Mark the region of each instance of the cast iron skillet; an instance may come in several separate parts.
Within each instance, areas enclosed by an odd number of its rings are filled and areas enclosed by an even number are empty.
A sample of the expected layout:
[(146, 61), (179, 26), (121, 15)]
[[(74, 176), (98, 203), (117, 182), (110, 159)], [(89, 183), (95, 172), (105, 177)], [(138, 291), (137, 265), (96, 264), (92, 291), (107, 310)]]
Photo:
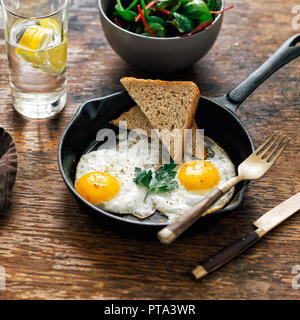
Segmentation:
[[(97, 132), (103, 128), (117, 129), (109, 125), (109, 121), (114, 119), (134, 105), (133, 101), (126, 92), (119, 92), (108, 96), (88, 101), (79, 108), (75, 116), (63, 132), (59, 145), (58, 154), (59, 169), (66, 184), (77, 199), (93, 216), (102, 221), (113, 222), (121, 228), (147, 229), (160, 228), (168, 224), (167, 219), (157, 212), (151, 217), (141, 221), (129, 215), (119, 215), (105, 211), (92, 205), (78, 195), (74, 188), (74, 177), (77, 164), (81, 156), (85, 153), (96, 149), (100, 145), (96, 140)], [(254, 149), (252, 141), (242, 122), (234, 114), (242, 102), (261, 84), (277, 70), (300, 55), (300, 46), (296, 46), (300, 39), (299, 33), (288, 40), (261, 66), (240, 84), (226, 95), (216, 98), (201, 97), (199, 103), (200, 107), (196, 113), (195, 118), (199, 128), (204, 129), (206, 135), (214, 140), (225, 149), (231, 159), (237, 167)], [(233, 199), (226, 207), (211, 214), (225, 212), (235, 209), (239, 206), (248, 182), (241, 182), (237, 187)]]

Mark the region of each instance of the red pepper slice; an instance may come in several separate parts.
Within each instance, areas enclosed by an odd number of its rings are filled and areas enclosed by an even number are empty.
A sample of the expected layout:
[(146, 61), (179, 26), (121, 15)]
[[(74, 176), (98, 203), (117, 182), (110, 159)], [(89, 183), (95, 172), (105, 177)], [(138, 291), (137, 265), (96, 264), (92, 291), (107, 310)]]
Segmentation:
[(157, 0), (154, 0), (152, 1), (146, 5), (146, 9), (148, 9), (152, 7), (153, 5), (157, 3)]
[(149, 33), (152, 37), (155, 37), (155, 35), (150, 28), (145, 19), (143, 10), (142, 10), (140, 5), (137, 6), (137, 7), (143, 23), (145, 27)]
[(153, 8), (157, 11), (164, 13), (168, 15), (172, 13), (171, 12), (167, 10), (159, 8), (160, 7), (158, 7)]
[(231, 6), (220, 11), (210, 11), (210, 13), (215, 14), (219, 14), (224, 12), (230, 9), (234, 8), (234, 5)]
[[(150, 9), (153, 5), (157, 3), (157, 0), (154, 0), (152, 1), (145, 6), (147, 8), (145, 9)], [(140, 20), (141, 16), (140, 14), (135, 18), (135, 22), (138, 22)], [(143, 10), (142, 10), (143, 12), (145, 11)]]
[(115, 23), (120, 27), (121, 27), (120, 23), (117, 18), (114, 18)]

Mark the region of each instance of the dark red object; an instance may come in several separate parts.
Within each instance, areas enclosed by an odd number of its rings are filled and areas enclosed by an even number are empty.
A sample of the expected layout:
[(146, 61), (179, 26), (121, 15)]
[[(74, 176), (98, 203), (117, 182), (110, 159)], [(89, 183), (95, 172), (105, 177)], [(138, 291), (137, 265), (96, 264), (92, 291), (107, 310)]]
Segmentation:
[(2, 128), (0, 128), (0, 212), (1, 212), (8, 208), (12, 203), (12, 190), (15, 182), (17, 170), (17, 149), (12, 137)]
[(114, 18), (115, 23), (120, 27), (121, 27), (120, 23), (117, 18)]

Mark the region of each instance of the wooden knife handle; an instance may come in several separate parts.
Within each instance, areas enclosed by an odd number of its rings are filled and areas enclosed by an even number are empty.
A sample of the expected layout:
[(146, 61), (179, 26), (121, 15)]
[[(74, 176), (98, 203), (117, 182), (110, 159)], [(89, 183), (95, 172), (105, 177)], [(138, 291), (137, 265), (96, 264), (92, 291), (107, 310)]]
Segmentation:
[(158, 237), (161, 242), (165, 244), (169, 244), (171, 243), (197, 220), (198, 220), (200, 216), (208, 210), (220, 197), (224, 195), (223, 191), (218, 188), (216, 188), (211, 194), (206, 197), (200, 202), (193, 207), (172, 223), (158, 232)]
[(241, 253), (258, 240), (261, 239), (256, 231), (253, 231), (245, 237), (239, 239), (233, 243), (225, 247), (220, 251), (209, 259), (205, 260), (202, 264), (197, 266), (192, 270), (192, 274), (193, 278), (197, 280), (203, 277), (209, 273), (217, 269), (225, 264), (230, 261)]

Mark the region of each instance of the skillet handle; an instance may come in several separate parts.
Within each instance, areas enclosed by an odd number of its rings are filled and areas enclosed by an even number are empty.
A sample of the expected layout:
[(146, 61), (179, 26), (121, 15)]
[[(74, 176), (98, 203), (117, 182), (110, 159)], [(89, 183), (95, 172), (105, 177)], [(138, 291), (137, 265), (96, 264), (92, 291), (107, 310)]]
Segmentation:
[(234, 112), (235, 112), (245, 99), (259, 86), (274, 73), (283, 66), (294, 59), (300, 56), (300, 46), (297, 46), (297, 43), (300, 42), (300, 34), (296, 34), (287, 40), (272, 56), (255, 71), (224, 97), (216, 98), (216, 100), (220, 100), (219, 102), (226, 106)]
[(207, 196), (200, 202), (193, 207), (173, 222), (166, 227), (160, 230), (157, 235), (160, 241), (165, 244), (170, 244), (196, 221), (200, 218), (201, 214), (205, 213), (211, 206), (213, 204), (220, 198), (225, 194), (221, 189), (217, 188), (211, 193)]

